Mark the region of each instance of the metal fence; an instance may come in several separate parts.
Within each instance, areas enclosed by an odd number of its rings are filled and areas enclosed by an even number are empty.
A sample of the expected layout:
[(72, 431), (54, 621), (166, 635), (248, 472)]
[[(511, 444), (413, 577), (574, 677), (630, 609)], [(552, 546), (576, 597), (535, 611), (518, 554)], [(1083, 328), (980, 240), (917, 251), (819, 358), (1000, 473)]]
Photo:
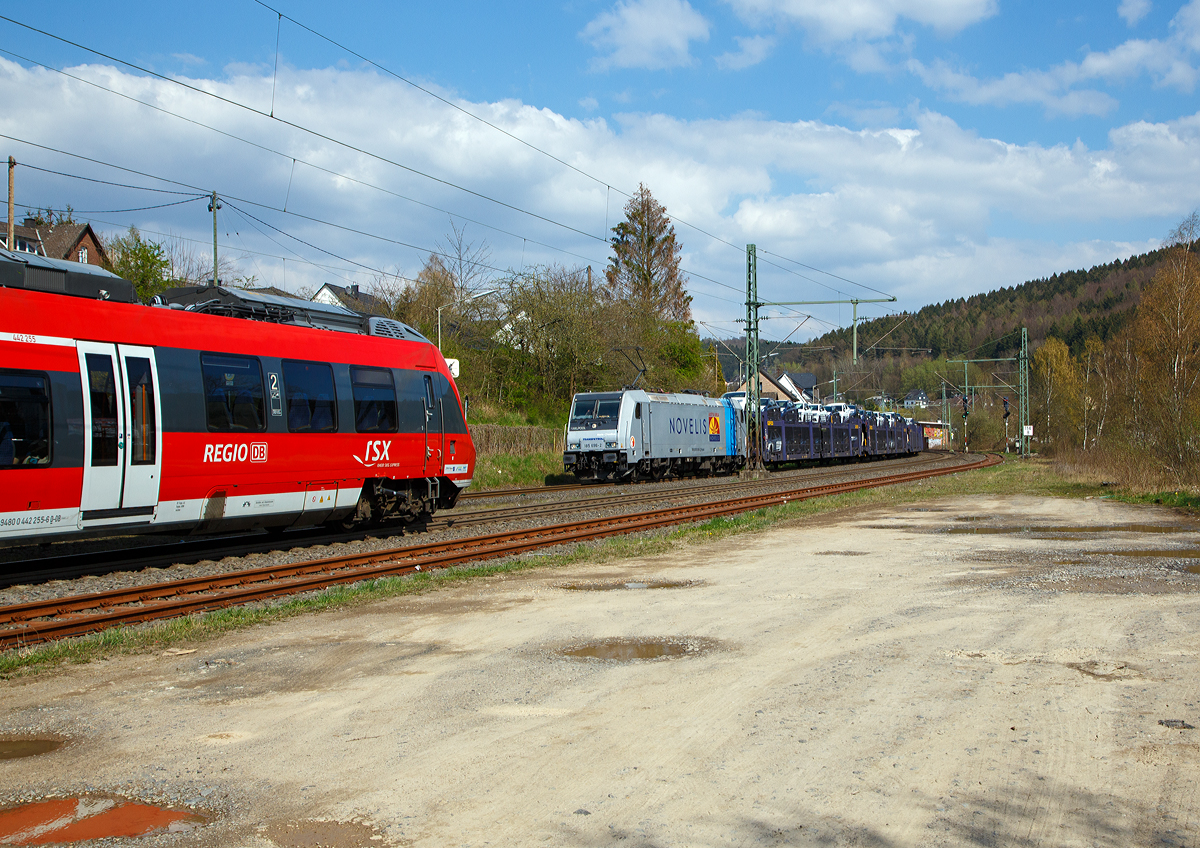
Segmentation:
[(538, 453), (560, 453), (564, 450), (563, 431), (551, 428), (528, 427), (476, 424), (469, 427), (478, 456), (501, 455), (513, 455), (526, 456)]

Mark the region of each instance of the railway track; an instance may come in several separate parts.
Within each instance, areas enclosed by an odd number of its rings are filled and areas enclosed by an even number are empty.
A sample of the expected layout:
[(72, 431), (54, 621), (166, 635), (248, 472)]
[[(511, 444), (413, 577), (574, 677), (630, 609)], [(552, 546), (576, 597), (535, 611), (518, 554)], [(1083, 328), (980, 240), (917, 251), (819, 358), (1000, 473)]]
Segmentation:
[[(330, 545), (404, 533), (403, 524), (362, 531), (334, 532), (322, 527), (291, 531), (282, 534), (182, 540), (167, 544), (54, 556), (41, 556), (34, 560), (11, 561), (0, 566), (0, 589), (23, 584), (36, 584), (121, 571), (136, 571), (211, 560), (218, 561), (227, 557), (272, 552), (306, 546)], [(585, 509), (601, 509), (614, 506), (627, 506), (675, 497), (702, 497), (734, 488), (779, 486), (793, 480), (817, 478), (864, 466), (837, 466), (800, 471), (749, 482), (731, 478), (696, 486), (694, 480), (675, 487), (632, 488), (627, 485), (567, 485), (463, 494), (471, 500), (485, 500), (490, 497), (528, 499), (581, 490), (613, 492), (571, 501), (464, 510), (460, 507), (409, 528), (409, 532), (425, 532), (504, 521), (561, 515)], [(944, 457), (922, 456), (888, 462), (889, 468), (944, 461)]]
[(821, 484), (780, 492), (766, 492), (728, 499), (472, 537), (268, 567), (92, 594), (0, 607), (0, 649), (86, 634), (114, 626), (172, 617), (325, 588), (334, 585), (405, 574), (520, 554), (546, 547), (712, 519), (766, 507), (872, 487), (902, 483), (1001, 463), (1002, 458), (991, 454), (980, 461), (955, 466), (904, 472), (870, 479)]

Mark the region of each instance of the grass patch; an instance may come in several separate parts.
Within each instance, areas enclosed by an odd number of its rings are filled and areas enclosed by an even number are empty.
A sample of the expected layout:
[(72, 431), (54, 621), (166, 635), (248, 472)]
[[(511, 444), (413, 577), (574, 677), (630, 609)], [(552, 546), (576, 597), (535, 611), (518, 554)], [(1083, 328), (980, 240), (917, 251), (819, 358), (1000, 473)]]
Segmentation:
[(488, 562), (402, 577), (386, 577), (263, 604), (232, 608), (131, 627), (115, 628), (86, 636), (0, 652), (0, 679), (32, 673), (71, 663), (84, 663), (115, 656), (148, 653), (182, 645), (202, 644), (229, 633), (302, 615), (428, 591), (438, 587), (498, 574), (584, 564), (596, 564), (666, 553), (681, 546), (703, 544), (841, 510), (860, 510), (941, 498), (1021, 494), (1078, 497), (1111, 494), (1111, 490), (1092, 484), (1069, 480), (1057, 474), (1050, 462), (1036, 460), (1020, 462), (1014, 460), (995, 467), (905, 484), (795, 502), (651, 534), (613, 537), (593, 543), (580, 544), (548, 556), (528, 556), (497, 563)]
[(562, 453), (552, 452), (541, 452), (523, 456), (504, 454), (485, 456), (477, 458), (472, 484), (468, 491), (473, 491), (501, 488), (518, 488), (560, 484), (575, 481), (574, 475), (564, 475)]
[(1113, 498), (1129, 503), (1140, 504), (1157, 504), (1186, 509), (1193, 512), (1200, 511), (1200, 496), (1186, 491), (1146, 492), (1136, 492), (1118, 491), (1113, 494)]

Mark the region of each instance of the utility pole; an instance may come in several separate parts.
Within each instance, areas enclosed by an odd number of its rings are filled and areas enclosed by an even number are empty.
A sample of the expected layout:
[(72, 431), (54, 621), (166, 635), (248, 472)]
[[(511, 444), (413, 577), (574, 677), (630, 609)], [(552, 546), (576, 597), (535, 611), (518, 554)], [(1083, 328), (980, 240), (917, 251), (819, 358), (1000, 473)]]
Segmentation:
[(219, 285), (218, 272), (218, 235), (217, 210), (222, 208), (214, 189), (211, 195), (211, 198), (208, 209), (213, 213), (213, 261), (212, 284), (214, 288)]
[(8, 250), (15, 251), (16, 247), (15, 240), (14, 194), (14, 178), (16, 163), (14, 158), (10, 155), (8, 158), (8, 195), (7, 240), (6, 245)]
[(1019, 400), (1019, 425), (1021, 429), (1021, 445), (1020, 456), (1027, 459), (1030, 455), (1029, 442), (1029, 405), (1028, 401), (1029, 389), (1028, 371), (1029, 363), (1027, 328), (1023, 327), (1020, 353), (1018, 358)]
[(747, 466), (750, 471), (762, 470), (761, 437), (759, 430), (760, 387), (758, 376), (759, 354), (759, 320), (758, 311), (762, 304), (757, 299), (757, 271), (756, 244), (747, 244), (746, 353), (746, 400), (745, 421)]

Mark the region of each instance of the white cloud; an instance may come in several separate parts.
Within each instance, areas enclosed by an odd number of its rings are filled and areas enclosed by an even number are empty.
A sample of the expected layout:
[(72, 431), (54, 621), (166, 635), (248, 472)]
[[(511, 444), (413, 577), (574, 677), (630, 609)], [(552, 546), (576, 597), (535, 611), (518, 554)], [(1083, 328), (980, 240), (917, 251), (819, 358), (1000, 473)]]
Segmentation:
[(1107, 51), (1091, 51), (1079, 62), (1065, 62), (1048, 70), (1032, 70), (1008, 73), (999, 78), (982, 80), (940, 61), (927, 65), (915, 59), (908, 60), (907, 67), (927, 85), (958, 101), (978, 105), (1041, 104), (1050, 115), (1105, 115), (1117, 106), (1117, 100), (1098, 90), (1076, 87), (1096, 82), (1117, 83), (1147, 74), (1156, 85), (1191, 93), (1200, 77), (1200, 70), (1193, 63), (1193, 53), (1200, 51), (1200, 0), (1190, 0), (1171, 21), (1171, 35), (1165, 39), (1130, 39)]
[(949, 96), (955, 100), (973, 105), (988, 105), (1001, 106), (1023, 103), (1034, 103), (1042, 105), (1048, 113), (1076, 117), (1080, 115), (1106, 115), (1117, 106), (1117, 101), (1105, 93), (1092, 90), (1071, 90), (1069, 78), (1078, 75), (1041, 71), (1010, 73), (998, 79), (980, 80), (968, 74), (954, 70), (944, 62), (939, 61), (927, 66), (918, 60), (910, 59), (907, 67), (928, 86)]
[(595, 112), (599, 107), (599, 102), (594, 96), (587, 96), (578, 101), (580, 107), (589, 112)]
[(715, 60), (718, 67), (724, 70), (740, 70), (758, 64), (767, 58), (773, 50), (775, 43), (775, 38), (768, 36), (752, 36), (748, 37), (734, 37), (740, 49), (735, 53), (726, 53), (719, 56)]
[(846, 41), (854, 39), (877, 39), (889, 36), (895, 31), (898, 20), (903, 18), (947, 34), (956, 32), (996, 14), (997, 0), (840, 0), (834, 3), (827, 0), (727, 0), (743, 19), (756, 23), (769, 21), (793, 23), (802, 26), (819, 39), (829, 41)]
[(1128, 26), (1133, 27), (1150, 11), (1152, 5), (1150, 0), (1121, 0), (1118, 10), (1118, 15), (1125, 20)]
[[(937, 112), (915, 112), (911, 128), (852, 129), (821, 121), (779, 122), (752, 115), (690, 122), (659, 114), (622, 115), (615, 121), (569, 119), (550, 110), (510, 100), (462, 104), (494, 124), (621, 189), (646, 182), (676, 220), (690, 270), (741, 288), (745, 255), (688, 227), (692, 224), (735, 245), (754, 244), (899, 295), (907, 309), (1146, 249), (1144, 228), (1186, 215), (1196, 204), (1194, 185), (1186, 176), (1200, 172), (1200, 114), (1162, 123), (1137, 122), (1113, 130), (1105, 147), (1021, 144), (979, 137)], [(315, 288), (325, 281), (370, 284), (374, 268), (415, 276), (428, 252), (450, 228), (446, 209), (466, 220), (468, 240), (488, 240), (497, 269), (551, 262), (604, 266), (607, 231), (619, 217), (624, 197), (390, 78), (362, 71), (285, 69), (276, 94), (276, 114), (401, 163), (405, 170), (166, 83), (102, 66), (77, 67), (72, 72), (285, 153), (277, 156), (54, 75), (0, 60), (0, 132), (219, 192), (228, 202), (220, 217), (221, 246), (265, 284)], [(163, 197), (17, 169), (17, 203), (97, 210), (149, 206)], [(211, 220), (202, 200), (179, 207), (91, 217), (102, 232), (135, 224), (149, 232), (177, 232), (202, 244), (211, 237)], [(125, 183), (164, 184), (6, 141), (18, 163)], [(236, 101), (265, 104), (270, 100), (271, 74), (260, 72), (192, 82)], [(739, 294), (694, 277), (695, 313), (708, 322), (737, 317)], [(824, 291), (760, 265), (759, 290), (769, 300)], [(1094, 226), (1137, 231), (1141, 240), (1108, 241), (1062, 236)], [(418, 170), (570, 227), (559, 227), (420, 176)], [(346, 260), (334, 258), (240, 215), (238, 209)], [(996, 219), (1017, 223), (1038, 235), (996, 234)], [(283, 206), (290, 211), (343, 226), (339, 229), (253, 205)]]
[(710, 23), (685, 0), (618, 0), (616, 5), (590, 22), (580, 35), (604, 55), (593, 60), (593, 67), (599, 70), (611, 68), (642, 68), (656, 70), (689, 65), (693, 62), (689, 50), (691, 41), (708, 41)]

